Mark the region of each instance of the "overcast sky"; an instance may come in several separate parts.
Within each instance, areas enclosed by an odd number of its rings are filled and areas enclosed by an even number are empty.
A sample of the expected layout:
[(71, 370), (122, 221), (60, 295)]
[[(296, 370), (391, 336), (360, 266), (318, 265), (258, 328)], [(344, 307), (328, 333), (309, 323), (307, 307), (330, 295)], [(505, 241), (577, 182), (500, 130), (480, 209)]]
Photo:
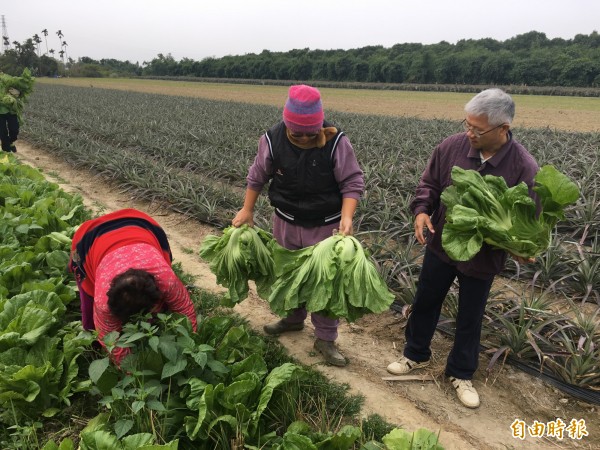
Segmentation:
[[(445, 41), (454, 43), (462, 39), (493, 38), (502, 41), (530, 31), (544, 32), (548, 38), (572, 39), (576, 35), (600, 31), (600, 0), (497, 0), (492, 2), (472, 0), (299, 0), (295, 1), (239, 0), (95, 0), (1, 0), (0, 14), (4, 16), (10, 41), (22, 42), (37, 33), (43, 39), (42, 30), (48, 29), (47, 47), (60, 51), (60, 43), (56, 31), (61, 30), (67, 43), (67, 56), (74, 58), (88, 56), (95, 59), (110, 58), (142, 63), (153, 59), (159, 53), (170, 53), (177, 61), (185, 57), (200, 61), (204, 57), (259, 53), (264, 49), (274, 51), (286, 51), (297, 48), (324, 49), (347, 49), (373, 45), (388, 47), (398, 43), (415, 42), (429, 44)], [(46, 45), (42, 42), (42, 53)]]

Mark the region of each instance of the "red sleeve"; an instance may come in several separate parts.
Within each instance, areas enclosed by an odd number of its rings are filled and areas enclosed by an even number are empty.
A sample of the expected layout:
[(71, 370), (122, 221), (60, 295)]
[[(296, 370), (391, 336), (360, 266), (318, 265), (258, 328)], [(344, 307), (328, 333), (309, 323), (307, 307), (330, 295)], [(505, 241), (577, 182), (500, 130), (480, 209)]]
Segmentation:
[[(104, 342), (104, 337), (112, 331), (116, 331), (121, 332), (122, 326), (121, 321), (111, 314), (109, 309), (107, 303), (94, 302), (94, 322), (96, 330), (98, 334), (98, 340), (102, 346), (106, 349), (106, 346)], [(111, 354), (111, 357), (116, 365), (120, 365), (121, 360), (130, 352), (130, 348), (115, 348)]]
[(164, 293), (164, 301), (168, 309), (169, 310), (187, 316), (192, 324), (194, 332), (197, 330), (197, 321), (194, 306), (190, 298), (187, 290), (181, 281), (172, 270), (164, 273), (166, 280), (166, 289)]

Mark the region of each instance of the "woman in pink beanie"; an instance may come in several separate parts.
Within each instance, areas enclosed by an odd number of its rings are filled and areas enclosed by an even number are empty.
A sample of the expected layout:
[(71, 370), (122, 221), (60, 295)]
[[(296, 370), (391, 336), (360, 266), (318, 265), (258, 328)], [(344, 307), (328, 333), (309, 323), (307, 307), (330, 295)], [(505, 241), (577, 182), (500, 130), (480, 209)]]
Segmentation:
[[(351, 235), (353, 231), (353, 217), (359, 200), (364, 190), (364, 176), (347, 135), (325, 120), (320, 93), (316, 88), (305, 85), (294, 85), (289, 88), (288, 97), (283, 110), (283, 120), (266, 132), (259, 140), (258, 153), (247, 175), (247, 188), (243, 207), (232, 220), (232, 224), (238, 227), (243, 224), (254, 225), (253, 214), (256, 202), (264, 186), (269, 183), (268, 196), (274, 209), (273, 220), (273, 235), (278, 243), (287, 249), (299, 249), (313, 245), (331, 236), (336, 228), (341, 234)], [(347, 361), (334, 344), (337, 337), (339, 320), (312, 313), (311, 320), (315, 328), (316, 339), (314, 348), (321, 353), (328, 364), (345, 367)], [(307, 311), (301, 307), (284, 319), (264, 326), (266, 334), (274, 335), (303, 329)]]

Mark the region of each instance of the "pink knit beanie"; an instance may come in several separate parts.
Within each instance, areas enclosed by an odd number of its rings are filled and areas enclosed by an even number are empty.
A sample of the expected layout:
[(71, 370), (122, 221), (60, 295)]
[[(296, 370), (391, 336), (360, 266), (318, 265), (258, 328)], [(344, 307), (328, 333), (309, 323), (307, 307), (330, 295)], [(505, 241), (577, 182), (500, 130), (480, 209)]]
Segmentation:
[(320, 92), (315, 88), (305, 85), (294, 85), (289, 88), (288, 98), (285, 104), (283, 112), (283, 120), (287, 128), (292, 132), (307, 133), (317, 133), (323, 127), (324, 114), (321, 101)]

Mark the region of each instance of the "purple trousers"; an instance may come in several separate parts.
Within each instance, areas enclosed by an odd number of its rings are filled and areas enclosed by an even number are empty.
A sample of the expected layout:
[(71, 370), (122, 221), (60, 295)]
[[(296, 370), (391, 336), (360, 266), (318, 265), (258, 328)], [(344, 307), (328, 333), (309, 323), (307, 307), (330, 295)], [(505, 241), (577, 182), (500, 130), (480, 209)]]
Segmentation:
[(95, 330), (95, 327), (93, 317), (93, 305), (94, 301), (93, 297), (89, 296), (83, 289), (79, 281), (77, 281), (77, 285), (79, 290), (80, 302), (80, 307), (82, 315), (82, 325), (84, 330)]
[[(273, 235), (278, 244), (287, 249), (295, 250), (307, 247), (315, 244), (333, 235), (334, 231), (338, 228), (339, 222), (319, 227), (308, 228), (288, 223), (274, 214), (273, 217)], [(330, 341), (335, 341), (338, 335), (337, 331), (339, 323), (339, 319), (332, 319), (315, 313), (311, 313), (311, 321), (315, 328), (315, 336), (321, 340)], [(283, 321), (290, 323), (299, 323), (304, 321), (307, 316), (307, 312), (305, 308), (298, 308), (291, 312)]]

